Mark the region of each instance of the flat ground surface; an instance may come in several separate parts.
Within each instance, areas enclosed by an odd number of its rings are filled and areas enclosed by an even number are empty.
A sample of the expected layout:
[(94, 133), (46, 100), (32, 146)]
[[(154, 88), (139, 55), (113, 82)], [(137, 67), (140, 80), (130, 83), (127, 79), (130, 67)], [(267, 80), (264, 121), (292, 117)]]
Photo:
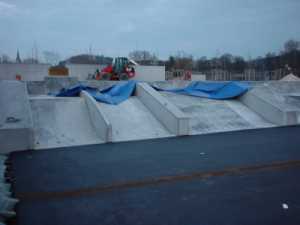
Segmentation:
[(103, 141), (97, 136), (89, 116), (86, 104), (82, 98), (63, 98), (41, 97), (33, 97), (30, 101), (32, 109), (34, 130), (34, 148), (36, 149), (69, 146), (93, 144), (102, 143)]
[(199, 134), (217, 132), (239, 130), (256, 128), (269, 127), (274, 125), (267, 122), (240, 102), (241, 101), (235, 100), (226, 100), (222, 101), (196, 97), (184, 95), (180, 95), (172, 93), (166, 92), (160, 92), (161, 94), (178, 107), (182, 111), (191, 118), (190, 123), (191, 134)]
[(172, 136), (168, 131), (154, 116), (138, 98), (133, 96), (127, 100), (118, 105), (111, 105), (102, 103), (98, 103), (98, 105), (107, 117), (112, 124), (113, 132), (112, 137), (113, 141), (139, 140), (146, 139), (166, 137)]
[(16, 225), (42, 225), (65, 224), (69, 225), (102, 224), (156, 224), (190, 224), (224, 225), (237, 224), (300, 224), (300, 184), (299, 180), (300, 164), (299, 135), (300, 127), (296, 127), (272, 128), (194, 136), (108, 144), (37, 151), (16, 152), (11, 155), (12, 165), (12, 172), (15, 182), (13, 187), (15, 196), (20, 199), (17, 209)]

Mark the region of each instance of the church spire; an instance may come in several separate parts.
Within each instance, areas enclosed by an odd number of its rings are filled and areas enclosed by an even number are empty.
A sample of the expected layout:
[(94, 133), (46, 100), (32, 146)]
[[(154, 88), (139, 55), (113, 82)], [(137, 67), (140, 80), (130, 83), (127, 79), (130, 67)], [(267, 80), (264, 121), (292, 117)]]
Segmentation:
[(19, 50), (17, 50), (17, 52), (16, 63), (21, 63), (22, 62), (20, 57)]

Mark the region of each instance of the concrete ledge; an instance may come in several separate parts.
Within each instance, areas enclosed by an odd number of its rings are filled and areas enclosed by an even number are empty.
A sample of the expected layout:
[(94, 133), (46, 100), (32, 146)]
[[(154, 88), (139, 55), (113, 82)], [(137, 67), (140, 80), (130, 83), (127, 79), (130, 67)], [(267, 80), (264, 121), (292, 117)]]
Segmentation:
[(105, 142), (112, 142), (112, 126), (111, 124), (103, 112), (97, 107), (97, 103), (96, 100), (85, 91), (81, 91), (81, 98), (82, 96), (85, 100), (89, 113), (91, 121), (97, 133), (101, 139)]
[(8, 153), (14, 151), (25, 150), (33, 148), (33, 125), (30, 105), (27, 90), (26, 83), (18, 81), (0, 81), (0, 153)]
[(63, 88), (70, 88), (70, 87), (75, 85), (78, 84), (78, 80), (76, 77), (62, 76), (48, 76), (44, 78), (44, 82), (46, 94), (51, 93), (57, 93)]
[(260, 115), (265, 119), (268, 121), (277, 125), (293, 125), (298, 123), (298, 112), (296, 111), (290, 110), (286, 110), (277, 106), (278, 105), (272, 104), (272, 103), (265, 100), (254, 92), (250, 91), (244, 95), (240, 98), (241, 102)]
[(146, 83), (138, 83), (136, 89), (136, 95), (141, 101), (153, 114), (172, 134), (178, 135), (189, 135), (189, 118), (182, 113), (177, 107), (163, 97), (160, 93), (156, 91), (150, 86)]

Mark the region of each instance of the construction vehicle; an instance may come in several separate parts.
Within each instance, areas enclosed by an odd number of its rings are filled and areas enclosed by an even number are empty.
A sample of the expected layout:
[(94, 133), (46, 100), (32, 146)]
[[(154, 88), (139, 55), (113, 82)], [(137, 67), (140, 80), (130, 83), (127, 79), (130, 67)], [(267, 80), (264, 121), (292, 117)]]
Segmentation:
[(101, 72), (97, 71), (96, 72), (95, 80), (127, 80), (133, 78), (135, 75), (135, 70), (133, 66), (134, 65), (138, 65), (136, 62), (125, 57), (119, 57), (115, 58), (112, 65), (109, 65), (101, 70)]

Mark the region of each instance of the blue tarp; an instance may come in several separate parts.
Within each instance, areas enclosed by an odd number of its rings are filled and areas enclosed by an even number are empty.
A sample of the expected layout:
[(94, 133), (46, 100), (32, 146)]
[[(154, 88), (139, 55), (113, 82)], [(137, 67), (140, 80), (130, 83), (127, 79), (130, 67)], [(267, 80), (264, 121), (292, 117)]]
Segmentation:
[(133, 93), (135, 89), (136, 83), (136, 81), (127, 81), (129, 82), (113, 85), (110, 87), (100, 91), (98, 89), (83, 85), (77, 85), (67, 89), (63, 89), (55, 96), (60, 97), (70, 97), (79, 96), (81, 91), (87, 91), (95, 100), (109, 104), (113, 104), (116, 105), (128, 99)]
[(213, 99), (218, 99), (222, 100), (227, 99), (231, 99), (239, 96), (243, 94), (249, 90), (250, 88), (249, 84), (244, 83), (240, 82), (203, 82), (197, 81), (199, 82), (194, 82), (190, 83), (187, 87), (182, 88), (168, 89), (159, 88), (155, 86), (153, 86), (156, 90), (161, 91), (166, 91), (175, 93), (188, 95)]

